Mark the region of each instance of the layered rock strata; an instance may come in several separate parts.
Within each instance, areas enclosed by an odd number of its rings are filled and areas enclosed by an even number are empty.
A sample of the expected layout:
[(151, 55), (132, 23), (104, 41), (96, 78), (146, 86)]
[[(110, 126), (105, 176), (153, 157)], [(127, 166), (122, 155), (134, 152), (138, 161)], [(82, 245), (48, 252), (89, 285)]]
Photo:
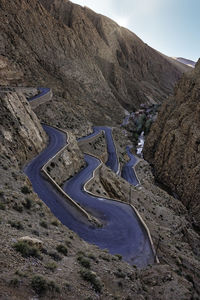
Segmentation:
[(180, 199), (191, 212), (194, 225), (200, 227), (200, 202), (199, 204), (200, 192), (199, 178), (200, 170), (200, 120), (199, 116), (200, 112), (200, 60), (199, 60), (194, 71), (186, 75), (181, 79), (176, 87), (174, 96), (169, 98), (163, 105), (156, 121), (153, 125), (145, 143), (144, 152), (144, 156), (153, 166), (157, 180), (161, 182), (177, 195)]

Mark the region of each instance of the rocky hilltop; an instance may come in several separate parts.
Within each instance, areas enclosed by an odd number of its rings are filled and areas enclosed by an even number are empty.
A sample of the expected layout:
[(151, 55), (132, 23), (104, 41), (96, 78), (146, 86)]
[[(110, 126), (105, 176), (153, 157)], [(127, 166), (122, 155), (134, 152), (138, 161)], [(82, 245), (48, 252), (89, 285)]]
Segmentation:
[(191, 212), (193, 219), (194, 225), (200, 227), (200, 206), (199, 202), (200, 192), (199, 178), (200, 166), (199, 162), (200, 158), (199, 152), (200, 150), (200, 121), (199, 117), (200, 109), (200, 105), (199, 101), (200, 97), (200, 60), (199, 60), (194, 70), (183, 77), (179, 82), (175, 89), (175, 94), (164, 103), (156, 121), (152, 127), (145, 144), (144, 153), (145, 159), (152, 163), (157, 179), (172, 190), (181, 200)]
[[(1, 43), (0, 54), (3, 62), (0, 66), (4, 75), (3, 84), (8, 84), (42, 86), (50, 86), (57, 92), (57, 96), (63, 97), (68, 106), (80, 111), (80, 115), (85, 117), (83, 124), (90, 120), (96, 124), (121, 122), (124, 112), (124, 108), (132, 110), (145, 102), (159, 102), (172, 92), (174, 84), (180, 77), (183, 71), (183, 66), (174, 64), (143, 42), (134, 34), (128, 30), (119, 26), (113, 21), (108, 18), (98, 14), (87, 8), (76, 5), (66, 0), (46, 0), (34, 1), (22, 0), (12, 1), (0, 0), (0, 39)], [(185, 72), (190, 68), (185, 66)]]

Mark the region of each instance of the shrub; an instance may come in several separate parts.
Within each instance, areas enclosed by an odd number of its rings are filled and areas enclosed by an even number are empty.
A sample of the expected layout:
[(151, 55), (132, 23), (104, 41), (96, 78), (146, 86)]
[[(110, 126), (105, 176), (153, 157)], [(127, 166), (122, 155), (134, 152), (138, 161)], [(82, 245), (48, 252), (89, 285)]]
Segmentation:
[(121, 289), (123, 287), (123, 283), (120, 281), (119, 280), (118, 285)]
[(193, 282), (193, 278), (190, 274), (186, 274), (186, 276), (185, 276), (187, 280), (193, 283), (194, 281)]
[(37, 203), (41, 208), (43, 206), (43, 202), (42, 201), (38, 201)]
[(81, 251), (78, 251), (77, 254), (78, 256), (82, 255), (80, 256), (86, 256), (85, 252)]
[(9, 223), (11, 226), (12, 227), (17, 229), (18, 230), (23, 230), (24, 228), (20, 221), (9, 221)]
[(48, 284), (48, 290), (57, 292), (58, 294), (60, 291), (60, 289), (57, 284), (53, 281), (49, 281)]
[(65, 287), (69, 290), (71, 290), (71, 286), (69, 282), (65, 282)]
[(20, 254), (24, 257), (28, 257), (32, 256), (35, 257), (40, 258), (40, 254), (39, 249), (34, 246), (30, 246), (29, 244), (24, 241), (19, 241), (13, 245), (14, 248), (17, 252), (22, 253)]
[(122, 260), (122, 255), (118, 254), (115, 254), (115, 256), (119, 259), (117, 260)]
[(40, 249), (41, 253), (42, 253), (46, 255), (48, 255), (48, 252), (46, 248), (43, 247)]
[(66, 256), (68, 254), (68, 250), (67, 247), (61, 244), (59, 244), (56, 248), (56, 250), (60, 253), (61, 253)]
[(90, 253), (88, 254), (88, 258), (89, 258), (95, 261), (96, 262), (98, 262), (98, 260), (95, 256), (94, 254)]
[(39, 236), (40, 235), (38, 231), (36, 230), (32, 230), (32, 234), (37, 235), (35, 236)]
[(39, 275), (35, 275), (32, 279), (31, 284), (32, 287), (37, 294), (42, 294), (46, 292), (48, 287), (47, 281), (43, 277)]
[(5, 210), (5, 204), (1, 202), (0, 203), (0, 210)]
[(40, 295), (46, 293), (47, 290), (51, 291), (60, 292), (60, 289), (54, 281), (48, 281), (43, 277), (40, 275), (36, 275), (32, 278), (31, 285), (32, 287), (36, 293)]
[(9, 283), (10, 285), (14, 287), (18, 287), (20, 283), (20, 281), (16, 278), (12, 279), (11, 279)]
[(86, 281), (90, 282), (95, 290), (97, 292), (101, 292), (103, 285), (99, 278), (97, 277), (95, 273), (89, 270), (82, 269), (80, 272), (82, 278)]
[(54, 262), (49, 262), (46, 266), (46, 268), (52, 271), (53, 272), (56, 270), (57, 266), (58, 265)]
[(26, 198), (24, 203), (23, 201), (23, 206), (27, 209), (31, 209), (33, 202), (31, 199), (27, 198)]
[(79, 263), (79, 264), (88, 269), (90, 269), (91, 266), (90, 261), (86, 258), (82, 256), (78, 256), (77, 260)]
[(62, 260), (62, 257), (55, 252), (50, 252), (47, 254), (55, 260), (55, 261), (59, 261)]
[(27, 274), (20, 271), (21, 270), (16, 270), (15, 274), (21, 277), (27, 277)]
[(21, 192), (25, 194), (27, 194), (31, 193), (30, 189), (26, 186), (24, 186), (21, 188)]
[(71, 247), (71, 241), (67, 240), (66, 239), (65, 244), (69, 247)]
[(18, 204), (19, 203), (14, 203), (13, 208), (14, 209), (19, 212), (22, 212), (23, 210), (23, 209), (22, 205)]
[(56, 220), (54, 220), (50, 223), (55, 226), (59, 226), (59, 224), (58, 220), (54, 219)]
[(100, 258), (108, 262), (110, 262), (110, 257), (106, 255), (102, 254), (104, 255), (100, 254), (99, 257)]
[(115, 273), (114, 271), (114, 275), (119, 278), (125, 278), (126, 276), (127, 275), (120, 270), (122, 269), (118, 269)]
[(48, 228), (48, 224), (44, 221), (42, 221), (38, 224), (40, 224), (41, 227), (42, 225), (42, 227), (47, 229)]

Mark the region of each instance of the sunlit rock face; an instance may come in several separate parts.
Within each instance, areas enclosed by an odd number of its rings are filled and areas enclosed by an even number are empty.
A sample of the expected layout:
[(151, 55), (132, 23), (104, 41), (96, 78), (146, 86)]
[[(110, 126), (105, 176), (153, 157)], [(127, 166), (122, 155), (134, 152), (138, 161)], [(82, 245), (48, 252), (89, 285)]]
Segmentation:
[(3, 154), (9, 155), (11, 160), (20, 165), (22, 165), (28, 161), (32, 157), (41, 151), (44, 147), (46, 143), (47, 139), (46, 135), (39, 121), (23, 94), (19, 93), (12, 92), (8, 93), (0, 93), (0, 104), (1, 120), (0, 124), (1, 134), (1, 149)]

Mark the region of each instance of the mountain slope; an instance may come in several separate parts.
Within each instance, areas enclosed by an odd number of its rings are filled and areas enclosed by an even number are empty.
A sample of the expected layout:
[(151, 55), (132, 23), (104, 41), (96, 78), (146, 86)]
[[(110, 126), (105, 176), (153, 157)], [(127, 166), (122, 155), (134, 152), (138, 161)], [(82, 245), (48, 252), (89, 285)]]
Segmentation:
[(199, 104), (200, 94), (200, 60), (199, 60), (194, 70), (183, 77), (178, 84), (175, 90), (175, 95), (169, 99), (166, 103), (164, 103), (156, 121), (151, 130), (145, 144), (144, 153), (146, 159), (153, 164), (157, 179), (167, 186), (178, 195), (181, 200), (188, 208), (191, 212), (194, 224), (200, 228), (200, 207), (199, 200), (200, 194), (199, 177), (200, 167), (199, 163), (200, 159), (199, 153), (200, 135), (200, 125), (199, 116), (200, 108)]
[[(138, 37), (128, 30), (119, 26), (115, 22), (88, 9), (74, 4), (66, 0), (43, 0), (39, 1), (17, 0), (13, 3), (4, 0), (0, 0), (0, 5), (1, 55), (16, 66), (23, 74), (17, 82), (11, 82), (15, 84), (52, 86), (59, 96), (63, 96), (70, 107), (78, 109), (85, 118), (97, 124), (113, 124), (122, 120), (124, 108), (133, 110), (141, 104), (153, 98), (155, 102), (160, 102), (171, 93), (176, 80), (180, 78), (182, 71), (179, 67), (172, 64), (156, 51), (141, 41)], [(189, 70), (186, 65), (185, 70)]]

